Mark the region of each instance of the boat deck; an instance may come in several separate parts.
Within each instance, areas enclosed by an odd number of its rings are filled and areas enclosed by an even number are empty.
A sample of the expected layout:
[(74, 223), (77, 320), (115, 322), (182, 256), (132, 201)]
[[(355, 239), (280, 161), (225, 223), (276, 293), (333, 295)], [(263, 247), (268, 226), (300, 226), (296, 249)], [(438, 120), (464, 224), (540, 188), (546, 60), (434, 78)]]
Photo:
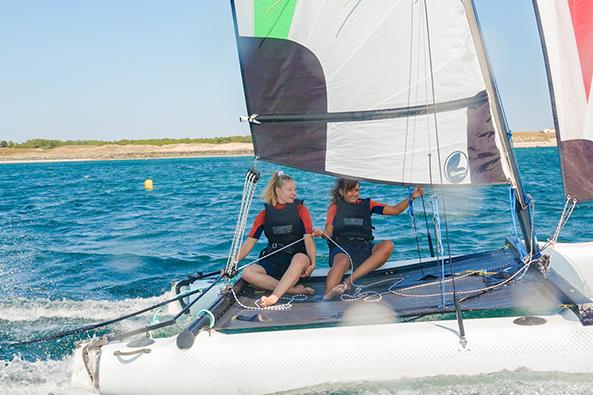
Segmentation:
[[(278, 304), (291, 303), (289, 308), (278, 310), (257, 309), (256, 302), (261, 296), (269, 293), (246, 286), (239, 287), (238, 299), (247, 309), (235, 301), (216, 321), (215, 329), (226, 332), (278, 329), (289, 329), (306, 326), (329, 326), (342, 324), (379, 323), (412, 320), (428, 315), (454, 311), (451, 276), (445, 278), (444, 289), (445, 293), (442, 297), (442, 285), (439, 279), (440, 266), (435, 260), (424, 263), (379, 270), (356, 282), (361, 288), (357, 294), (353, 287), (344, 297), (329, 301), (322, 300), (325, 286), (325, 277), (313, 277), (300, 283), (315, 289), (315, 296), (301, 296), (294, 300), (289, 294), (282, 298)], [(455, 285), (458, 299), (463, 311), (483, 312), (487, 311), (491, 314), (509, 314), (513, 311), (529, 312), (533, 314), (553, 311), (565, 303), (560, 292), (541, 279), (541, 274), (534, 268), (509, 280), (523, 266), (512, 249), (505, 248), (496, 251), (453, 258), (452, 267), (455, 274)], [(449, 273), (448, 261), (444, 270)]]

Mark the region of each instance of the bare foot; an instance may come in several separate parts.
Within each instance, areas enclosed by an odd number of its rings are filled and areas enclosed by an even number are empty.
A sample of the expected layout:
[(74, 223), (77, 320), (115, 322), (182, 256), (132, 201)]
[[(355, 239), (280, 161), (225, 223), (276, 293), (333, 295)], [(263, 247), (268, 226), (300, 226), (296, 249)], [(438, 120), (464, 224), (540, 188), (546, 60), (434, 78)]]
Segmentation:
[(349, 291), (353, 284), (352, 279), (352, 277), (351, 276), (344, 280), (343, 284), (345, 288), (345, 291)]
[(327, 292), (325, 294), (323, 298), (325, 300), (331, 300), (340, 295), (346, 292), (346, 286), (342, 283), (337, 285)]
[(314, 295), (315, 294), (315, 290), (314, 289), (310, 287), (306, 287), (302, 284), (298, 284), (293, 287), (289, 290), (289, 293), (294, 294)]
[(260, 307), (266, 307), (271, 306), (277, 303), (279, 299), (276, 295), (272, 294), (269, 296), (263, 296), (260, 298), (261, 302), (260, 303)]
[(343, 294), (349, 290), (352, 284), (351, 280), (349, 278), (342, 283), (337, 285), (327, 292), (325, 294), (323, 298), (325, 300), (330, 300), (338, 296)]

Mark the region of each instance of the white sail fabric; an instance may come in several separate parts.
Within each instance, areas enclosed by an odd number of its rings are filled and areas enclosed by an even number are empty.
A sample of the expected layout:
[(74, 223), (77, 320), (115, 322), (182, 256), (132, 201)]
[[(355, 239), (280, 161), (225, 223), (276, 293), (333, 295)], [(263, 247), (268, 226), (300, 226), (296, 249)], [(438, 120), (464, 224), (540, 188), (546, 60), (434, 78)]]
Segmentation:
[(491, 120), (490, 101), (463, 6), (459, 0), (426, 0), (428, 13), (426, 17), (423, 1), (405, 0), (342, 1), (266, 0), (234, 0), (240, 55), (249, 111), (262, 124), (251, 124), (256, 154), (263, 159), (315, 171), (385, 182), (412, 184), (484, 184), (508, 182), (510, 172), (502, 154), (499, 136)]
[(537, 0), (537, 8), (540, 19), (540, 29), (543, 39), (554, 107), (557, 135), (560, 151), (565, 193), (581, 200), (593, 200), (593, 126), (593, 100), (591, 100), (591, 82), (593, 75), (593, 2), (589, 0)]

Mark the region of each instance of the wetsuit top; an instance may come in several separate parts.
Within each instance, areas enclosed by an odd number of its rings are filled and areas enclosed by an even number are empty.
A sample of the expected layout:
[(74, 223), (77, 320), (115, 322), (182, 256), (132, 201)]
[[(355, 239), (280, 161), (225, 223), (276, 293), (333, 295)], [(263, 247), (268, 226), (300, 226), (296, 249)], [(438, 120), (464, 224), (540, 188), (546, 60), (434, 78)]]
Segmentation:
[(352, 204), (347, 203), (342, 199), (338, 199), (336, 203), (331, 204), (327, 213), (327, 223), (333, 225), (334, 229), (333, 234), (337, 240), (354, 239), (369, 241), (373, 240), (371, 216), (374, 213), (382, 215), (385, 204), (377, 202), (367, 198), (368, 199), (359, 199), (356, 203)]
[[(314, 231), (310, 215), (307, 208), (299, 200), (295, 200), (292, 204), (278, 204), (274, 206), (265, 203), (265, 209), (258, 214), (254, 222), (252, 229), (249, 234), (249, 237), (259, 239), (264, 232), (268, 240), (268, 245), (267, 249), (276, 249), (302, 238), (304, 234), (310, 234)], [(283, 252), (294, 254), (298, 252), (305, 252), (305, 244), (301, 242), (290, 248), (283, 250)]]

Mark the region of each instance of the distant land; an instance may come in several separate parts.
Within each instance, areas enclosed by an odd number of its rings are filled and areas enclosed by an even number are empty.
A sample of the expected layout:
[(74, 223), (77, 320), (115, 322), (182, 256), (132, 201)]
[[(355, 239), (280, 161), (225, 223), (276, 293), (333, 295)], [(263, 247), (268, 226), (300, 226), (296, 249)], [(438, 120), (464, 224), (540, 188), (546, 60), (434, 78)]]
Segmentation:
[(58, 140), (35, 139), (20, 143), (0, 141), (0, 163), (63, 161), (112, 160), (158, 158), (177, 158), (188, 157), (254, 155), (250, 136), (229, 136), (223, 137), (192, 139), (188, 138), (178, 139), (123, 140), (113, 141), (87, 140), (70, 140), (66, 141)]
[[(250, 136), (230, 136), (198, 139), (162, 139), (109, 141), (93, 140), (71, 140), (65, 141), (57, 140), (37, 139), (29, 140), (23, 143), (15, 143), (0, 140), (0, 163), (59, 161), (110, 160), (156, 158), (169, 158), (215, 156), (254, 155)], [(555, 130), (547, 129), (543, 131), (519, 132), (513, 132), (513, 144), (515, 148), (544, 147), (556, 146)]]
[(555, 129), (546, 129), (542, 131), (520, 132), (513, 132), (513, 146), (516, 148), (548, 147), (554, 147), (557, 145)]

